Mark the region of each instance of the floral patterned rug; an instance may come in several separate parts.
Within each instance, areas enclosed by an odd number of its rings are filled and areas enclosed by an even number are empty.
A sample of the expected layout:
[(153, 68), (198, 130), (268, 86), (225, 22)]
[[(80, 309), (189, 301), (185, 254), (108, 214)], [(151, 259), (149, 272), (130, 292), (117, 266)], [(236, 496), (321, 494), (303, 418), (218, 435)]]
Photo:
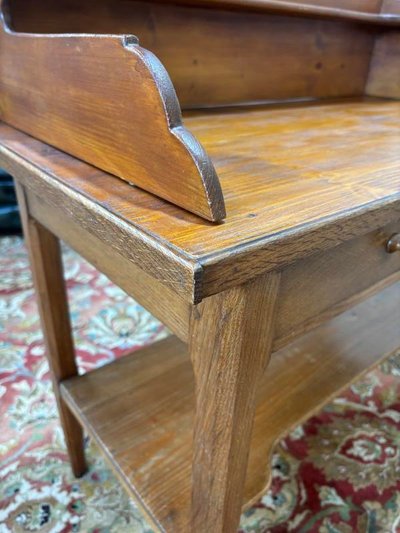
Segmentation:
[[(90, 471), (81, 479), (75, 480), (70, 471), (49, 378), (26, 251), (21, 238), (0, 238), (0, 533), (39, 532), (148, 533), (152, 531), (134, 503), (130, 501), (103, 461), (95, 446), (87, 442)], [(241, 533), (317, 532), (321, 533), (382, 532), (400, 532), (400, 352), (349, 389), (321, 412), (300, 426), (281, 442), (274, 457), (274, 471), (272, 489), (241, 518)], [(69, 249), (64, 248), (64, 259), (79, 366), (83, 372), (104, 364), (125, 353), (167, 335), (167, 330), (141, 307)]]

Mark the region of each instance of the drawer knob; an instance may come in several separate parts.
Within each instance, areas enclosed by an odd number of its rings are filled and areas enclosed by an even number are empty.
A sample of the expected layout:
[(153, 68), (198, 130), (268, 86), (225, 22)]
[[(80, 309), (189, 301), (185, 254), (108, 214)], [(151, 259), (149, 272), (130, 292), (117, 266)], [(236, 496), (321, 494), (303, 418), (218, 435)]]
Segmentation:
[(397, 251), (400, 251), (400, 234), (395, 234), (391, 236), (387, 242), (386, 247), (387, 252), (389, 253), (393, 253)]

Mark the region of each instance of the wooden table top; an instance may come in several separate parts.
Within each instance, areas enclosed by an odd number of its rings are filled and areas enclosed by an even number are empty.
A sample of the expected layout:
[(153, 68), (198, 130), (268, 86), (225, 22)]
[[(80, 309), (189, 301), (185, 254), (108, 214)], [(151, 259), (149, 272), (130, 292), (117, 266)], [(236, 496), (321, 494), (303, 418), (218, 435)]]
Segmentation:
[[(211, 157), (220, 179), (226, 203), (227, 217), (223, 223), (215, 224), (204, 220), (50, 147), (4, 124), (0, 124), (0, 154), (12, 154), (15, 159), (27, 161), (46, 175), (55, 178), (69, 189), (83, 194), (93, 205), (126, 222), (138, 232), (154, 239), (156, 245), (177, 256), (201, 265), (213, 284), (218, 277), (248, 270), (250, 260), (253, 272), (285, 263), (318, 250), (327, 248), (376, 227), (400, 216), (400, 102), (362, 99), (328, 103), (301, 104), (275, 107), (270, 106), (193, 112), (184, 117), (185, 126), (197, 136)], [(39, 179), (32, 171), (32, 184)]]
[(176, 242), (187, 249), (189, 245), (192, 253), (210, 254), (228, 246), (236, 246), (280, 232), (291, 231), (305, 224), (331, 216), (339, 216), (344, 213), (400, 192), (400, 102), (310, 105), (225, 112), (204, 115), (197, 113), (185, 119), (186, 125), (200, 140), (210, 155), (221, 181), (227, 208), (227, 220), (211, 231), (203, 228), (189, 235), (183, 231)]

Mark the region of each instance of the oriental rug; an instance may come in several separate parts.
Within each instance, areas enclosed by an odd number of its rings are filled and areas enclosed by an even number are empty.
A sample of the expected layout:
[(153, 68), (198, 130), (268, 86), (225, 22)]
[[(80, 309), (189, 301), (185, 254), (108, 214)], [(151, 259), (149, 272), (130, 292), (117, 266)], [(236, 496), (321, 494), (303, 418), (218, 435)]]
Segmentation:
[[(22, 238), (0, 238), (0, 533), (40, 532), (45, 533), (87, 532), (94, 533), (150, 533), (152, 529), (133, 502), (129, 499), (104, 462), (95, 445), (86, 443), (90, 469), (79, 481), (71, 474), (52, 392), (26, 250)], [(297, 532), (306, 533), (400, 532), (400, 354), (395, 355), (352, 386), (317, 415), (290, 433), (276, 449), (271, 490), (241, 518), (240, 533), (276, 533)], [(81, 371), (88, 371), (167, 335), (168, 331), (146, 311), (71, 250), (64, 247), (63, 254), (78, 361)]]

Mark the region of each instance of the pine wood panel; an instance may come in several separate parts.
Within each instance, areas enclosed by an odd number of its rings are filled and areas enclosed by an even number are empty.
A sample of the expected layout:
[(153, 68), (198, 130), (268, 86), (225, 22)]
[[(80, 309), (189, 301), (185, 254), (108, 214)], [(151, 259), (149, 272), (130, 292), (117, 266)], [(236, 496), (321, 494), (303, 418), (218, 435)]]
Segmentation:
[(199, 143), (182, 124), (179, 104), (171, 81), (160, 61), (150, 52), (138, 45), (136, 37), (124, 35), (43, 35), (21, 34), (10, 31), (0, 13), (0, 119), (7, 123), (71, 154), (209, 220), (220, 220), (225, 217), (224, 203), (217, 175), (209, 158)]
[(374, 51), (372, 56), (370, 69), (366, 87), (366, 94), (377, 96), (400, 99), (400, 31), (396, 31), (387, 34), (383, 34), (378, 37), (375, 44)]
[[(193, 112), (185, 117), (187, 126), (199, 136), (211, 157), (221, 178), (227, 205), (228, 220), (222, 225), (212, 228), (213, 240), (206, 239), (212, 233), (206, 225), (194, 234), (180, 233), (178, 242), (183, 245), (190, 240), (191, 251), (209, 254), (231, 243), (237, 247), (249, 239), (253, 240), (310, 222), (318, 218), (336, 216), (343, 210), (350, 210), (399, 191), (400, 177), (398, 172), (400, 163), (400, 102), (386, 102), (351, 101), (347, 102), (296, 106), (269, 107), (205, 113)], [(239, 224), (242, 230), (237, 236)]]
[[(185, 346), (173, 337), (78, 378), (69, 379), (62, 384), (63, 396), (95, 439), (123, 482), (148, 510), (154, 509), (152, 517), (165, 531), (188, 531), (190, 495), (191, 440), (194, 406), (194, 388), (192, 367)], [(400, 346), (400, 283), (392, 286), (310, 333), (273, 356), (260, 385), (247, 479), (245, 500), (249, 501), (262, 489), (269, 476), (268, 459), (276, 439), (321, 406), (325, 401), (385, 355), (391, 353)]]
[[(384, 13), (380, 13), (380, 2), (376, 0), (310, 0), (306, 1), (302, 0), (173, 0), (180, 5), (201, 6), (206, 6), (215, 9), (232, 9), (250, 11), (256, 11), (259, 13), (282, 13), (304, 17), (320, 17), (355, 20), (361, 22), (372, 23), (386, 25), (397, 25), (400, 21), (397, 17), (384, 17)], [(149, 0), (156, 2), (159, 0)]]
[[(137, 2), (121, 0), (91, 0), (83, 2), (72, 0), (50, 1), (37, 3), (18, 0), (12, 3), (13, 22), (19, 31), (119, 33), (132, 33), (138, 36), (141, 45), (150, 50), (162, 61), (171, 77), (182, 107), (186, 108), (274, 99), (333, 97), (363, 94), (377, 29), (371, 26), (344, 21), (314, 19), (312, 11), (292, 4), (302, 17), (286, 16), (272, 12), (251, 12), (251, 2), (246, 2), (245, 9), (228, 10), (214, 1), (211, 6), (175, 5), (176, 2)], [(375, 19), (378, 15), (337, 9), (335, 15)], [(364, 9), (373, 8), (373, 2), (369, 1)], [(283, 2), (274, 2), (275, 7), (282, 8)], [(328, 15), (324, 6), (318, 10)]]
[[(171, 10), (176, 3), (185, 6), (203, 6), (218, 10), (237, 9), (243, 11), (274, 12), (289, 13), (304, 16), (324, 15), (328, 17), (349, 18), (365, 21), (377, 22), (382, 19), (382, 25), (387, 21), (385, 17), (376, 18), (362, 17), (366, 14), (380, 15), (382, 0), (292, 0), (286, 1), (266, 0), (173, 0), (170, 4)], [(81, 6), (81, 10), (70, 0), (67, 5), (61, 0), (54, 6), (50, 2), (42, 1), (39, 6), (31, 0), (13, 0), (10, 4), (10, 10), (17, 27), (17, 31), (44, 31), (60, 31), (58, 28), (64, 28), (65, 21), (58, 20), (61, 13), (68, 17), (76, 19), (78, 14), (85, 12), (86, 6)], [(110, 0), (107, 5), (118, 12), (119, 6), (115, 0)], [(397, 11), (386, 1), (388, 5), (386, 10), (381, 12), (381, 14), (389, 14)], [(50, 20), (53, 25), (58, 23), (57, 30), (51, 29), (47, 26)], [(129, 4), (138, 5), (137, 0), (130, 0)], [(391, 0), (393, 6), (399, 0)], [(87, 0), (85, 4), (91, 4)], [(70, 10), (66, 9), (68, 4)]]
[[(387, 32), (382, 32), (376, 39), (370, 65), (365, 93), (370, 95), (388, 97), (400, 99), (400, 31), (398, 27), (397, 31)], [(380, 11), (381, 15), (394, 14), (400, 18), (400, 4), (399, 0), (382, 0)]]
[(265, 272), (319, 251), (323, 251), (400, 218), (400, 103), (387, 101), (351, 101), (309, 106), (274, 107), (207, 113), (192, 113), (187, 122), (207, 147), (219, 172), (226, 200), (228, 217), (223, 224), (214, 225), (56, 150), (5, 125), (0, 123), (0, 164), (57, 208), (75, 219), (81, 225), (153, 276), (194, 302)]

